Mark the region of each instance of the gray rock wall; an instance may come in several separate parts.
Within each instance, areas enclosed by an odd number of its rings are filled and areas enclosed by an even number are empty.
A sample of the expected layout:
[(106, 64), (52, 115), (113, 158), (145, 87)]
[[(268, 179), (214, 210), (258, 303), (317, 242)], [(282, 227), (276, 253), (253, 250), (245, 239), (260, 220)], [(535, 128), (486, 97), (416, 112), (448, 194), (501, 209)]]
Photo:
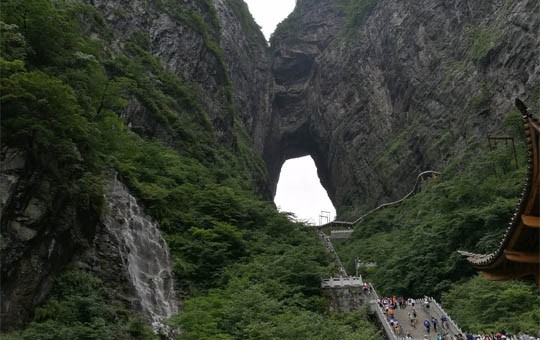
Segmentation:
[[(232, 116), (225, 108), (232, 103), (227, 94), (228, 78), (227, 72), (221, 63), (218, 54), (209, 47), (209, 40), (219, 40), (219, 27), (215, 27), (214, 12), (205, 7), (205, 2), (196, 0), (170, 1), (114, 0), (76, 0), (79, 2), (91, 5), (105, 18), (107, 25), (114, 34), (113, 48), (121, 49), (127, 40), (135, 33), (143, 33), (149, 37), (148, 48), (154, 56), (159, 57), (167, 67), (196, 89), (198, 96), (205, 98), (201, 102), (213, 125), (215, 135), (221, 142), (232, 143)], [(133, 126), (143, 130), (146, 134), (160, 138), (163, 142), (172, 142), (171, 138), (157, 120), (139, 103), (134, 100), (124, 112), (124, 119)], [(208, 29), (204, 31), (198, 29), (194, 16), (201, 18)]]
[(41, 304), (47, 297), (52, 287), (54, 279), (72, 259), (77, 252), (91, 236), (97, 222), (97, 216), (84, 216), (84, 212), (77, 210), (77, 206), (67, 199), (67, 195), (55, 186), (51, 186), (45, 175), (35, 168), (29, 157), (19, 150), (2, 147), (0, 154), (1, 166), (0, 175), (1, 189), (0, 256), (1, 260), (0, 279), (2, 285), (0, 323), (2, 330), (21, 327), (32, 315), (35, 307)]
[(366, 299), (362, 292), (362, 287), (342, 287), (338, 288), (328, 288), (322, 289), (322, 293), (326, 300), (327, 307), (327, 311), (331, 313), (345, 313), (357, 311), (367, 307)]
[(220, 22), (221, 32), (220, 40), (224, 53), (224, 57), (232, 84), (233, 88), (235, 114), (239, 119), (252, 139), (254, 148), (257, 153), (261, 155), (264, 145), (264, 139), (271, 116), (270, 104), (271, 98), (272, 76), (270, 66), (271, 55), (269, 47), (259, 28), (254, 22), (250, 22), (250, 17), (243, 17), (246, 13), (239, 12), (241, 7), (248, 11), (247, 6), (242, 4), (242, 0), (214, 0)]
[[(334, 204), (343, 211), (347, 206), (356, 209), (380, 204), (404, 194), (420, 171), (428, 169), (442, 169), (448, 157), (473, 140), (479, 141), (500, 128), (501, 122), (511, 111), (514, 97), (521, 97), (534, 106), (539, 106), (540, 88), (540, 4), (533, 0), (507, 1), (454, 1), (430, 0), (414, 1), (377, 0), (367, 13), (362, 24), (350, 26), (345, 7), (334, 1), (300, 2), (296, 10), (300, 15), (292, 15), (275, 36), (273, 41), (275, 88), (273, 104), (273, 123), (269, 132), (264, 157), (269, 169), (271, 184), (275, 187), (282, 162), (289, 157), (311, 154), (317, 163), (321, 180)], [(294, 35), (287, 27), (296, 27)], [(324, 26), (328, 21), (336, 25)]]

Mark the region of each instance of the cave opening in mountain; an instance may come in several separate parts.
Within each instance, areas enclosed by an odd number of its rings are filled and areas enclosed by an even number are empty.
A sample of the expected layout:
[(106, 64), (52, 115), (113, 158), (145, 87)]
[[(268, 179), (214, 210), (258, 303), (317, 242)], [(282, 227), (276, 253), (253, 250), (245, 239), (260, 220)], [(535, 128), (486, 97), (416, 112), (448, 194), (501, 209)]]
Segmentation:
[(274, 201), (280, 211), (289, 212), (293, 213), (297, 221), (304, 221), (311, 224), (317, 225), (326, 223), (331, 221), (335, 218), (336, 212), (335, 208), (332, 203), (317, 174), (317, 168), (313, 159), (310, 155), (304, 157), (289, 159), (282, 165)]

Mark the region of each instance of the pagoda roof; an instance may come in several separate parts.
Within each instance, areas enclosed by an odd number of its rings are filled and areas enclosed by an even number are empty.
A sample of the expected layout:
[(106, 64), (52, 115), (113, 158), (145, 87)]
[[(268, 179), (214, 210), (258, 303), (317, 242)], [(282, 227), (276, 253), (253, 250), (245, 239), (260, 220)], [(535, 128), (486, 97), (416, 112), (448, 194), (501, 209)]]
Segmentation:
[(539, 235), (540, 231), (540, 204), (539, 200), (540, 182), (540, 123), (520, 100), (516, 98), (516, 105), (523, 115), (523, 119), (528, 149), (528, 160), (525, 185), (515, 211), (511, 217), (504, 235), (497, 248), (489, 254), (478, 254), (465, 251), (458, 251), (478, 270), (488, 279), (495, 280), (534, 278), (540, 286), (540, 253), (539, 249), (540, 241)]

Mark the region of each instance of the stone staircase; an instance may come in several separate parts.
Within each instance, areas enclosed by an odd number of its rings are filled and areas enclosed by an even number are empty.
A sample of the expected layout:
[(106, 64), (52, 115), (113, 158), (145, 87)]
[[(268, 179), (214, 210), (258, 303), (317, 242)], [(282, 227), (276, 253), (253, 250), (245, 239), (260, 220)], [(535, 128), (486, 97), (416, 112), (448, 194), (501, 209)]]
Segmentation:
[[(360, 309), (361, 305), (368, 305), (368, 311), (377, 317), (388, 339), (395, 340), (405, 339), (408, 333), (413, 339), (424, 339), (435, 340), (438, 333), (444, 340), (449, 339), (458, 334), (464, 334), (461, 330), (434, 299), (428, 298), (429, 308), (424, 305), (424, 299), (418, 299), (415, 308), (417, 316), (415, 326), (411, 326), (409, 315), (413, 311), (413, 306), (395, 310), (394, 319), (399, 322), (401, 328), (398, 333), (391, 325), (385, 313), (378, 303), (379, 295), (370, 283), (371, 291), (368, 295), (363, 291), (363, 281), (360, 275), (349, 277), (332, 243), (331, 239), (348, 239), (352, 233), (352, 226), (371, 213), (390, 205), (401, 203), (419, 190), (422, 181), (427, 177), (434, 178), (440, 173), (434, 171), (424, 171), (418, 175), (415, 185), (411, 191), (400, 200), (382, 205), (376, 208), (352, 222), (334, 221), (322, 226), (315, 227), (320, 240), (334, 259), (336, 269), (339, 277), (321, 280), (321, 288), (328, 301), (328, 309), (332, 312), (349, 312)], [(427, 319), (430, 323), (430, 332), (427, 333), (423, 323)], [(435, 330), (431, 322), (433, 316), (437, 321), (437, 329)], [(444, 328), (441, 319), (444, 315), (447, 320)], [(323, 228), (330, 228), (330, 236), (324, 232)]]
[[(368, 311), (375, 315), (379, 321), (388, 339), (395, 340), (405, 339), (407, 333), (414, 339), (424, 339), (435, 340), (437, 334), (443, 335), (442, 339), (452, 339), (452, 335), (464, 334), (437, 302), (433, 298), (428, 298), (429, 304), (429, 308), (424, 305), (424, 299), (417, 299), (418, 302), (414, 308), (417, 314), (415, 327), (411, 326), (409, 315), (413, 309), (412, 305), (402, 309), (399, 308), (395, 310), (394, 319), (398, 321), (401, 326), (400, 332), (396, 332), (390, 323), (382, 308), (378, 305), (379, 296), (374, 288), (370, 283), (371, 291), (368, 295), (363, 290), (363, 281), (360, 275), (349, 277), (336, 251), (331, 242), (331, 238), (318, 228), (318, 235), (328, 252), (333, 256), (339, 277), (320, 280), (323, 293), (327, 298), (329, 311), (334, 312), (350, 312), (360, 309), (362, 305), (368, 305)], [(424, 320), (428, 320), (431, 326), (428, 334), (423, 324)], [(437, 320), (437, 330), (434, 329), (430, 319), (433, 317)], [(443, 327), (441, 320), (442, 315), (447, 318), (446, 327)]]
[[(401, 328), (398, 333), (392, 327), (382, 308), (377, 303), (378, 296), (373, 288), (372, 299), (369, 304), (369, 310), (376, 316), (383, 327), (388, 339), (397, 340), (405, 339), (408, 333), (414, 339), (424, 339), (435, 340), (437, 333), (441, 335), (442, 339), (453, 339), (453, 335), (464, 334), (461, 330), (434, 299), (429, 298), (429, 308), (426, 308), (422, 299), (417, 299), (418, 303), (414, 307), (408, 306), (402, 309), (398, 307), (394, 312), (394, 320), (398, 321)], [(413, 307), (417, 314), (415, 326), (411, 325), (409, 314), (413, 312)], [(428, 334), (423, 324), (426, 319), (430, 322), (430, 331)], [(437, 320), (437, 329), (435, 330), (431, 321), (432, 316)], [(443, 328), (441, 320), (441, 316), (445, 316), (447, 320)]]

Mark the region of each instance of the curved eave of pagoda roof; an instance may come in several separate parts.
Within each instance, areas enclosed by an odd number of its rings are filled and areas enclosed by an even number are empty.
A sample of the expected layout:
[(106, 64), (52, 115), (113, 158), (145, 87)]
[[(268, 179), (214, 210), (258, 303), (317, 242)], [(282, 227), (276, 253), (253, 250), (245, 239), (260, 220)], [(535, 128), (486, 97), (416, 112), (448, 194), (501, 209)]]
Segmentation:
[[(488, 254), (480, 254), (464, 251), (458, 251), (461, 255), (465, 256), (472, 265), (479, 269), (486, 269), (494, 267), (499, 263), (506, 260), (504, 254), (513, 234), (521, 222), (521, 216), (526, 206), (530, 199), (531, 189), (535, 180), (534, 176), (540, 169), (534, 169), (538, 166), (538, 162), (535, 162), (535, 156), (533, 153), (535, 149), (532, 143), (536, 143), (536, 150), (539, 150), (538, 139), (537, 135), (539, 134), (540, 125), (539, 121), (530, 114), (524, 112), (523, 118), (526, 134), (528, 153), (528, 159), (526, 177), (524, 188), (522, 191), (521, 196), (513, 214), (503, 237), (495, 251)], [(540, 155), (536, 155), (537, 159)]]

